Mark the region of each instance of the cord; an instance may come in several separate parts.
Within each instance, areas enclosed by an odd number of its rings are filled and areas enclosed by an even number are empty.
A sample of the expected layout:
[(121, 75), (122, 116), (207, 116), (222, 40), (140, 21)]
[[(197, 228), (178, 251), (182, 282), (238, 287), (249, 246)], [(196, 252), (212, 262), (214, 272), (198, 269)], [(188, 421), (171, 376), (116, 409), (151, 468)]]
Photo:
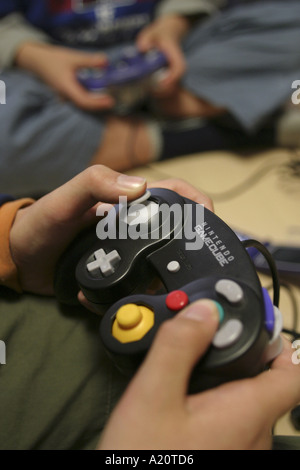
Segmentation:
[(291, 176), (298, 178), (300, 178), (300, 156), (299, 149), (294, 149), (294, 151), (292, 151), (292, 154), (291, 161), (286, 165), (289, 170), (290, 170), (291, 174)]
[[(277, 269), (276, 264), (271, 254), (265, 246), (259, 242), (251, 239), (249, 240), (242, 241), (243, 246), (246, 248), (254, 247), (256, 249), (264, 256), (269, 266), (272, 275), (273, 285), (273, 302), (276, 307), (279, 307), (280, 287), (286, 288), (290, 294), (292, 302), (294, 314), (294, 318), (293, 325), (292, 329), (283, 328), (283, 332), (288, 334), (292, 336), (294, 342), (300, 335), (296, 330), (298, 321), (298, 312), (296, 299), (289, 285), (284, 283), (279, 283), (279, 277)], [(299, 414), (298, 408), (295, 408), (291, 413), (291, 419), (295, 414)], [(274, 427), (272, 430), (272, 435), (274, 435)], [(293, 423), (296, 429), (295, 419)]]
[(300, 159), (299, 159), (293, 158), (295, 159), (291, 159), (291, 160), (286, 166), (286, 167), (290, 172), (291, 177), (300, 178)]
[[(269, 173), (273, 171), (281, 171), (281, 174), (290, 179), (295, 178), (295, 179), (300, 178), (300, 155), (296, 151), (292, 151), (290, 160), (276, 164), (274, 164), (274, 159), (270, 162), (264, 163), (247, 178), (240, 183), (226, 191), (218, 193), (213, 193), (202, 188), (198, 188), (207, 194), (214, 202), (223, 202), (237, 197), (250, 189)], [(158, 177), (165, 178), (175, 177), (149, 164), (148, 167), (156, 172)], [(296, 190), (299, 190), (299, 185), (297, 180)]]
[[(256, 184), (265, 176), (270, 172), (275, 170), (274, 163), (264, 164), (259, 168), (247, 179), (228, 190), (220, 193), (216, 193), (208, 192), (210, 198), (217, 202), (219, 201), (223, 202), (234, 198), (244, 193), (251, 188)], [(282, 166), (280, 164), (277, 168)]]
[(300, 186), (299, 182), (300, 176), (300, 158), (299, 153), (295, 150), (292, 154), (290, 160), (286, 164), (281, 166), (279, 169), (281, 180), (281, 188), (287, 192), (292, 193), (299, 193)]
[(255, 240), (246, 240), (242, 242), (242, 243), (245, 248), (253, 247), (262, 253), (266, 260), (269, 266), (272, 277), (273, 285), (273, 302), (276, 307), (279, 307), (280, 291), (281, 287), (285, 288), (288, 292), (290, 296), (292, 304), (293, 312), (293, 324), (291, 329), (287, 328), (283, 328), (283, 332), (292, 336), (292, 339), (295, 340), (300, 337), (300, 334), (297, 330), (299, 318), (299, 314), (297, 305), (297, 301), (291, 288), (287, 283), (280, 282), (276, 264), (272, 256), (268, 250), (264, 245), (259, 242)]
[[(270, 163), (263, 165), (257, 170), (248, 178), (241, 183), (239, 183), (234, 187), (226, 191), (218, 193), (214, 193), (206, 190), (202, 188), (198, 188), (209, 196), (212, 200), (216, 201), (220, 201), (222, 202), (233, 198), (238, 196), (243, 193), (248, 189), (249, 189), (255, 184), (262, 178), (270, 172), (274, 170), (274, 163)], [(148, 167), (155, 170), (158, 175), (163, 178), (170, 178), (169, 174), (161, 170), (156, 168), (152, 168), (149, 164)]]
[[(291, 328), (283, 328), (283, 332), (291, 336), (292, 337), (292, 341), (294, 341), (299, 338), (300, 338), (300, 332), (297, 331), (299, 319), (299, 312), (297, 302), (297, 300), (293, 291), (290, 285), (282, 281), (280, 281), (280, 289), (285, 288), (290, 297), (292, 308), (293, 323)], [(268, 290), (270, 290), (274, 287), (272, 285), (267, 287)]]
[(279, 277), (277, 269), (276, 264), (272, 256), (266, 247), (261, 243), (252, 239), (242, 241), (243, 246), (246, 248), (250, 248), (252, 247), (258, 250), (265, 258), (268, 264), (272, 276), (273, 286), (273, 304), (277, 307), (279, 307), (280, 293), (280, 286)]

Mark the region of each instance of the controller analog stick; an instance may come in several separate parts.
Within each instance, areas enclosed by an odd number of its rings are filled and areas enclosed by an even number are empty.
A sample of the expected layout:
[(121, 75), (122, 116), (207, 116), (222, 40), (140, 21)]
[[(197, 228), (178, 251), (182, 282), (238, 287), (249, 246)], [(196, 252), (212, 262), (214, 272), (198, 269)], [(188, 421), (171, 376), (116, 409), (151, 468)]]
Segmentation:
[(154, 325), (154, 314), (152, 310), (144, 306), (133, 304), (127, 304), (118, 309), (112, 329), (112, 336), (122, 343), (127, 343), (137, 341), (143, 338)]

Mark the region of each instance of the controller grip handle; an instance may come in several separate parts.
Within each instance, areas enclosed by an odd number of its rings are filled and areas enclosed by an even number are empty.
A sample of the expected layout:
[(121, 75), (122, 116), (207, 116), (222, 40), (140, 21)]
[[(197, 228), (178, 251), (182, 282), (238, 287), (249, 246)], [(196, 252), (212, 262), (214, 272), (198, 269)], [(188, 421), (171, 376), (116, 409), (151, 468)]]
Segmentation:
[(58, 262), (56, 269), (54, 280), (54, 290), (57, 300), (61, 303), (72, 306), (78, 306), (79, 302), (77, 297), (79, 290), (78, 284), (76, 278), (76, 267), (82, 257), (85, 253), (88, 246), (93, 246), (96, 242), (95, 226), (84, 231), (77, 236), (68, 248), (63, 254)]

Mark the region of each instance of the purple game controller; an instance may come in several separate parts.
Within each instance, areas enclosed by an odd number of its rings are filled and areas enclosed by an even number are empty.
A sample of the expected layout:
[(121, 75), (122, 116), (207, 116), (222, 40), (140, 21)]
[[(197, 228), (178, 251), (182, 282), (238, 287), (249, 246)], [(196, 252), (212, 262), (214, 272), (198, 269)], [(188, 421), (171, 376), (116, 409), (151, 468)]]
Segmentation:
[[(300, 280), (300, 246), (292, 245), (282, 245), (284, 244), (277, 245), (270, 241), (264, 240), (263, 244), (271, 254), (276, 266), (279, 275), (281, 279), (285, 279), (299, 286)], [(248, 249), (248, 253), (258, 271), (265, 273), (269, 273), (269, 266), (261, 252), (254, 247)], [(236, 235), (242, 242), (251, 238), (250, 236), (235, 230)]]
[(167, 64), (167, 60), (165, 56), (162, 52), (156, 50), (152, 50), (144, 54), (140, 52), (134, 47), (129, 47), (123, 51), (123, 54), (116, 60), (110, 63), (107, 68), (103, 69), (97, 68), (80, 70), (78, 74), (78, 80), (85, 88), (94, 93), (105, 94), (109, 94), (113, 96), (116, 102), (115, 111), (122, 113), (128, 112), (144, 100), (165, 71)]

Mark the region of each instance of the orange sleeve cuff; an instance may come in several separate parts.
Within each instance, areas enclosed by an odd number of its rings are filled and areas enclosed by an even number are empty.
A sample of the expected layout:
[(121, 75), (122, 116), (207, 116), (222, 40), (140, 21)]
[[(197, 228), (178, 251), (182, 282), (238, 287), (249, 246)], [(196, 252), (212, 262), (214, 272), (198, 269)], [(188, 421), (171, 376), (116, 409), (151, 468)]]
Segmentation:
[(31, 205), (35, 200), (29, 199), (22, 199), (4, 204), (0, 209), (0, 284), (10, 288), (20, 293), (23, 292), (19, 281), (17, 268), (12, 258), (10, 247), (10, 231), (17, 213), (19, 209)]

